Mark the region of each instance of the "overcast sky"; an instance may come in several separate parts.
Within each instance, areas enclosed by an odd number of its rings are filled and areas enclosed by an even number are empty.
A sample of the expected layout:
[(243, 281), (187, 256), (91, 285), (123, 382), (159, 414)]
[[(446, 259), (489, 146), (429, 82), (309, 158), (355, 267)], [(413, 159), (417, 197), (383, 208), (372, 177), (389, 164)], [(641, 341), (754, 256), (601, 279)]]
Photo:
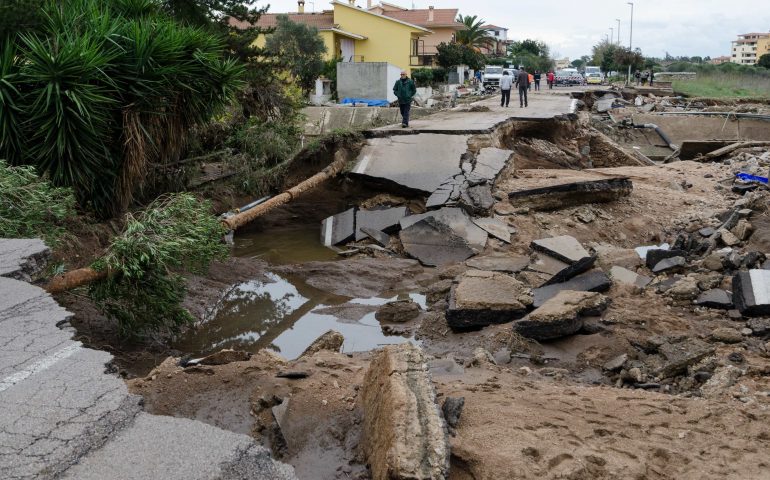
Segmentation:
[[(414, 8), (426, 8), (431, 5), (437, 8), (458, 8), (462, 15), (478, 15), (489, 23), (509, 28), (509, 38), (516, 40), (531, 38), (542, 40), (550, 46), (553, 54), (574, 59), (591, 52), (591, 47), (610, 34), (610, 28), (618, 29), (616, 19), (620, 19), (620, 42), (628, 47), (631, 6), (624, 0), (552, 0), (548, 1), (504, 0), (414, 0)], [(712, 56), (730, 55), (730, 43), (738, 34), (770, 31), (770, 0), (638, 0), (634, 2), (633, 46), (641, 48), (645, 56), (663, 57), (666, 52), (674, 56)], [(257, 5), (270, 4), (270, 13), (297, 12), (297, 0), (273, 0), (268, 2), (260, 0)], [(306, 11), (328, 9), (332, 6), (328, 0), (306, 0)], [(412, 0), (394, 0), (387, 2), (411, 8)], [(357, 0), (357, 6), (366, 6), (366, 0)], [(617, 30), (613, 36), (617, 42)], [(371, 0), (375, 5), (380, 0)]]

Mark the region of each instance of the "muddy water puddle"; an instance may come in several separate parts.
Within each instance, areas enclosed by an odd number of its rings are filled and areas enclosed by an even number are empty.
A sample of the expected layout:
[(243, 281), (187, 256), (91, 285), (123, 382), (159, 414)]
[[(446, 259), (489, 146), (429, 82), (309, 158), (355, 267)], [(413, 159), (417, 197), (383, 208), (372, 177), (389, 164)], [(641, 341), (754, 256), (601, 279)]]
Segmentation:
[(233, 256), (254, 258), (263, 260), (274, 265), (302, 263), (313, 261), (332, 261), (340, 258), (336, 253), (322, 245), (320, 241), (320, 223), (288, 228), (249, 232), (236, 236)]
[[(375, 317), (375, 308), (399, 297), (395, 295), (381, 298), (352, 298), (333, 295), (311, 287), (299, 280), (268, 273), (268, 281), (250, 280), (232, 286), (211, 309), (210, 319), (197, 329), (189, 332), (175, 342), (174, 348), (195, 356), (209, 354), (225, 348), (255, 352), (266, 347), (289, 359), (297, 358), (316, 338), (331, 329), (338, 331), (345, 337), (343, 352), (365, 351), (389, 344), (397, 344), (416, 340), (408, 337), (385, 335)], [(412, 299), (425, 308), (425, 296), (416, 294), (408, 294)]]

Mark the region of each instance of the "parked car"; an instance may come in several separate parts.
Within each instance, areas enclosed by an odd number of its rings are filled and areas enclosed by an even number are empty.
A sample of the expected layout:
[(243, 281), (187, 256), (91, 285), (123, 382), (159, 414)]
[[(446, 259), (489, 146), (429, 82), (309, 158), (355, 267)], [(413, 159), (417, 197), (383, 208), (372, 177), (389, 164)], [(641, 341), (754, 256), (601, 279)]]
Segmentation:
[(560, 70), (555, 73), (555, 82), (556, 86), (564, 86), (579, 85), (583, 85), (585, 79), (577, 71)]
[(514, 77), (518, 74), (518, 70), (513, 68), (505, 68), (501, 66), (486, 66), (482, 74), (482, 82), (484, 87), (489, 88), (498, 88), (504, 71), (508, 72), (508, 74)]
[(589, 84), (596, 84), (601, 85), (602, 83), (602, 75), (599, 73), (588, 73), (586, 76), (586, 83)]

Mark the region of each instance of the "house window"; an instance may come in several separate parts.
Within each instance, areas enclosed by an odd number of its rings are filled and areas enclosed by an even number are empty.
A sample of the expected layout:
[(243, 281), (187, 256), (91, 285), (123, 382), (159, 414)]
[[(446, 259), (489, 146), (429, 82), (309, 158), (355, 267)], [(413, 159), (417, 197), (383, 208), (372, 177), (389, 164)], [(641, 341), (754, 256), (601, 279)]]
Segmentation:
[(412, 44), (411, 51), (412, 49), (411, 55), (414, 56), (418, 55), (418, 39), (412, 39)]

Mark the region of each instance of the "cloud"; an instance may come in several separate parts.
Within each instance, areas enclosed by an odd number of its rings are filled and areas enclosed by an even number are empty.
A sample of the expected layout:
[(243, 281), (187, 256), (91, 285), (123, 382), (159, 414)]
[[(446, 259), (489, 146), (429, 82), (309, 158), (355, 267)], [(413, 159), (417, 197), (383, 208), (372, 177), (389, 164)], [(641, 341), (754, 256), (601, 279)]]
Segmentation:
[[(676, 56), (717, 56), (730, 54), (731, 42), (741, 33), (770, 31), (770, 11), (765, 0), (635, 0), (634, 5), (633, 46), (649, 56), (663, 56), (666, 52)], [(620, 40), (622, 45), (628, 45), (629, 35), (630, 6), (623, 0), (558, 0), (531, 2), (503, 0), (414, 0), (415, 8), (426, 8), (430, 5), (440, 8), (458, 8), (463, 15), (477, 15), (491, 23), (509, 28), (509, 36), (516, 40), (530, 38), (542, 40), (562, 56), (574, 58), (591, 53), (591, 47), (610, 34), (610, 27), (617, 28), (617, 18), (621, 19)], [(297, 11), (296, 0), (274, 0), (269, 2), (257, 2), (257, 6), (271, 3), (270, 13)], [(306, 0), (306, 11), (332, 8), (329, 1), (319, 0), (313, 4)], [(408, 0), (392, 0), (389, 2), (411, 8), (412, 2)], [(366, 0), (357, 0), (355, 4), (366, 7)], [(617, 31), (613, 36), (617, 41)]]

